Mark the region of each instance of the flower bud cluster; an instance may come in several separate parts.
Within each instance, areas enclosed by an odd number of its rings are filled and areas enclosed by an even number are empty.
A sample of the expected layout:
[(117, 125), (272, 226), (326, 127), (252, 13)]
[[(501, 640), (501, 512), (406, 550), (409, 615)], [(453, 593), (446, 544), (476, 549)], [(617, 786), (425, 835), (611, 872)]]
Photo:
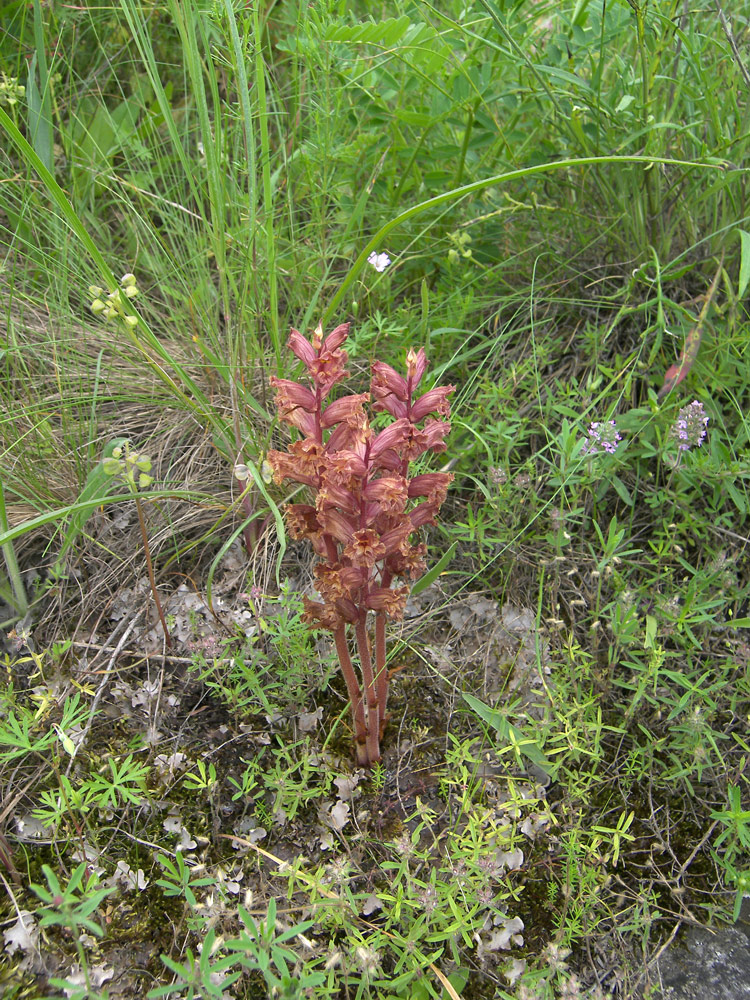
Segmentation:
[(93, 285), (89, 287), (88, 291), (94, 298), (89, 307), (95, 314), (103, 316), (105, 320), (120, 318), (130, 327), (135, 327), (138, 322), (138, 317), (125, 312), (124, 303), (124, 298), (132, 299), (138, 296), (139, 292), (137, 287), (135, 275), (127, 272), (120, 280), (120, 288), (105, 294), (101, 287)]
[(153, 477), (149, 475), (152, 467), (152, 462), (149, 456), (136, 451), (131, 451), (129, 442), (127, 440), (112, 450), (111, 457), (103, 458), (102, 467), (105, 474), (111, 477), (121, 477), (134, 493), (139, 489), (146, 489), (153, 481)]
[[(334, 631), (347, 623), (363, 622), (369, 610), (397, 620), (403, 616), (409, 585), (392, 586), (394, 579), (417, 578), (425, 569), (426, 546), (411, 539), (421, 526), (434, 523), (453, 476), (449, 473), (425, 473), (409, 477), (409, 464), (427, 451), (440, 452), (446, 449), (445, 439), (450, 429), (448, 398), (454, 386), (437, 387), (416, 395), (427, 365), (424, 349), (408, 351), (405, 376), (381, 361), (373, 361), (370, 392), (329, 399), (332, 389), (346, 378), (347, 353), (341, 347), (349, 332), (349, 324), (340, 325), (325, 338), (319, 326), (310, 341), (294, 329), (288, 344), (304, 365), (307, 383), (272, 377), (279, 417), (302, 434), (285, 452), (271, 451), (266, 455), (276, 482), (293, 481), (311, 488), (314, 502), (289, 504), (285, 513), (290, 536), (309, 540), (322, 561), (315, 568), (316, 583), (323, 602), (306, 601), (305, 617), (309, 625)], [(389, 413), (392, 422), (379, 432), (372, 427), (364, 404), (372, 401), (371, 411)]]
[(5, 104), (11, 107), (24, 98), (25, 94), (25, 87), (19, 84), (17, 78), (10, 77), (3, 71), (0, 80), (0, 105)]
[(608, 453), (614, 454), (622, 437), (618, 431), (614, 420), (599, 422), (594, 422), (589, 425), (588, 437), (580, 454), (587, 455), (593, 455), (603, 450)]

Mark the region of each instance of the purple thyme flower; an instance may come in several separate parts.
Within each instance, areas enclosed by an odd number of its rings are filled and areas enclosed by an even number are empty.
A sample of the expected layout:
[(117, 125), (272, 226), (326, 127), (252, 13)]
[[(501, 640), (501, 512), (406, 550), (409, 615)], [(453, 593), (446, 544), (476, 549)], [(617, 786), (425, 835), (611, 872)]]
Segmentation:
[(593, 455), (602, 450), (611, 454), (615, 452), (618, 444), (622, 439), (618, 431), (614, 420), (600, 422), (592, 422), (589, 428), (587, 440), (582, 451), (583, 455)]
[(706, 436), (706, 429), (709, 419), (704, 409), (703, 403), (696, 400), (690, 404), (680, 409), (677, 420), (670, 430), (670, 438), (678, 443), (678, 448), (682, 451), (686, 451), (693, 447), (699, 447), (702, 443)]

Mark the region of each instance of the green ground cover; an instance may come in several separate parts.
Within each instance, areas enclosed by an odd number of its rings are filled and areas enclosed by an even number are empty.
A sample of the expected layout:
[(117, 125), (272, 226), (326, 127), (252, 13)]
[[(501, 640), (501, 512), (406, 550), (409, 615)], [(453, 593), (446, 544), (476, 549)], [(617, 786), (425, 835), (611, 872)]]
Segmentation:
[[(656, 956), (685, 924), (735, 921), (750, 880), (748, 609), (750, 215), (746, 203), (749, 132), (748, 5), (645, 0), (374, 2), (193, 0), (80, 5), (4, 0), (0, 4), (0, 441), (0, 596), (4, 662), (0, 693), (0, 924), (3, 997), (452, 998), (659, 997)], [(304, 487), (272, 474), (268, 452), (283, 452), (298, 433), (277, 418), (272, 378), (301, 379), (288, 333), (349, 323), (347, 392), (366, 392), (375, 359), (404, 372), (408, 350), (426, 349), (424, 386), (455, 385), (447, 450), (418, 457), (411, 473), (453, 473), (439, 521), (419, 528), (427, 556), (400, 620), (388, 624), (389, 718), (374, 767), (357, 767), (348, 697), (328, 631), (310, 632), (303, 615), (315, 583), (313, 548), (285, 528), (284, 505), (309, 501)]]

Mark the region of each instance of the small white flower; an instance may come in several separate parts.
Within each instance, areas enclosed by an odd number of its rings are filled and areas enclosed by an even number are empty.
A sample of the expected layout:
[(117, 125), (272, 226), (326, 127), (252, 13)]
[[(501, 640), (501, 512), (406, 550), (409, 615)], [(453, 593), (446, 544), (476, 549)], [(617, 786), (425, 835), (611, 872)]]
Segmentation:
[(375, 270), (382, 273), (391, 264), (391, 260), (387, 253), (378, 254), (372, 251), (368, 258), (368, 262), (373, 266)]

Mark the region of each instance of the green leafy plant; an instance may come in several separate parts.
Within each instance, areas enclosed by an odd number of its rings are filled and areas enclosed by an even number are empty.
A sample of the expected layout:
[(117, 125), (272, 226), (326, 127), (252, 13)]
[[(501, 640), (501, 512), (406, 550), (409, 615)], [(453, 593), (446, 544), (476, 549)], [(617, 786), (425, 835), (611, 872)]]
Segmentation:
[(80, 965), (85, 979), (85, 990), (61, 978), (51, 978), (50, 983), (57, 988), (66, 990), (66, 994), (79, 1000), (98, 1000), (100, 995), (92, 987), (87, 959), (81, 936), (84, 931), (100, 938), (103, 934), (102, 927), (91, 917), (101, 904), (115, 889), (108, 887), (99, 887), (97, 875), (88, 874), (88, 865), (83, 861), (73, 872), (66, 886), (62, 887), (56, 874), (47, 864), (41, 867), (48, 885), (31, 884), (30, 888), (41, 900), (43, 905), (36, 910), (41, 928), (58, 927), (69, 933), (74, 940)]

